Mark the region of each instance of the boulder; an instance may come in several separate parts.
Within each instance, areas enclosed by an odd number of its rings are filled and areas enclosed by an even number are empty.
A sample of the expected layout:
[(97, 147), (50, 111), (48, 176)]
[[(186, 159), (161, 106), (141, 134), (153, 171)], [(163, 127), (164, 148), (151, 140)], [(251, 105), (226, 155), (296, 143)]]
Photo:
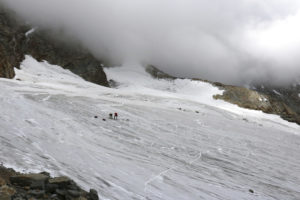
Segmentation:
[(4, 194), (12, 196), (13, 195), (16, 193), (16, 190), (13, 188), (6, 185), (5, 185), (1, 187), (0, 190), (0, 194)]
[(11, 196), (6, 194), (1, 194), (0, 192), (0, 200), (11, 200)]
[(11, 200), (11, 198), (16, 192), (16, 190), (15, 189), (10, 187), (6, 185), (5, 185), (1, 187), (0, 190), (0, 200)]
[(69, 190), (67, 191), (68, 195), (69, 195), (74, 198), (76, 198), (80, 196), (80, 192), (76, 190)]
[(6, 181), (2, 178), (0, 176), (0, 187), (4, 185), (6, 185)]
[(98, 194), (96, 190), (94, 189), (90, 189), (89, 195), (89, 199), (92, 200), (99, 200)]
[(53, 184), (58, 185), (59, 188), (65, 188), (70, 185), (71, 185), (71, 179), (67, 178), (69, 177), (63, 176), (62, 177), (58, 177), (52, 178), (49, 179), (49, 184)]
[(84, 197), (80, 196), (81, 197), (74, 199), (77, 200), (88, 200)]
[(41, 198), (44, 197), (45, 191), (41, 190), (31, 190), (27, 192), (29, 193), (28, 194), (33, 197), (37, 198)]
[(56, 194), (64, 197), (67, 193), (67, 191), (65, 190), (60, 189), (56, 189), (55, 192)]
[(57, 189), (60, 187), (56, 184), (47, 184), (46, 187), (46, 191), (49, 193), (54, 193), (56, 190)]
[(49, 177), (43, 174), (25, 174), (23, 175), (18, 175), (10, 177), (10, 180), (11, 184), (24, 187), (27, 186), (29, 186), (35, 188), (44, 188), (45, 186), (46, 181), (50, 178)]
[(35, 200), (39, 199), (56, 200), (99, 200), (98, 195), (96, 190), (90, 190), (89, 193), (81, 189), (74, 181), (67, 177), (63, 176), (61, 177), (51, 178), (49, 173), (44, 172), (37, 174), (21, 174), (16, 172), (12, 169), (8, 169), (0, 165), (0, 179), (4, 185), (0, 186), (0, 200)]

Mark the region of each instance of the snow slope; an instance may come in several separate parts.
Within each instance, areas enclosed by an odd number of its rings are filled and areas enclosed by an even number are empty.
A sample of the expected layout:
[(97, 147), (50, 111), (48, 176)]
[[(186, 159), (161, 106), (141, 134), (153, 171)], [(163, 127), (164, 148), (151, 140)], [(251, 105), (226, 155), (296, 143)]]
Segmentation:
[[(0, 103), (1, 107), (0, 124), (0, 159), (5, 165), (26, 171), (38, 171), (45, 170), (57, 175), (68, 175), (85, 188), (96, 187), (102, 199), (120, 199), (183, 200), (187, 199), (224, 200), (258, 199), (269, 200), (278, 199), (295, 200), (300, 198), (300, 130), (299, 126), (285, 121), (276, 116), (248, 110), (212, 98), (212, 94), (223, 93), (209, 84), (197, 81), (183, 80), (170, 81), (153, 79), (140, 67), (131, 65), (106, 69), (108, 77), (117, 81), (119, 85), (116, 89), (101, 87), (85, 81), (70, 72), (46, 63), (39, 63), (27, 55), (15, 80), (0, 79)], [(110, 120), (106, 118), (110, 112), (119, 112), (119, 120)], [(254, 194), (248, 192), (250, 188), (254, 190)]]

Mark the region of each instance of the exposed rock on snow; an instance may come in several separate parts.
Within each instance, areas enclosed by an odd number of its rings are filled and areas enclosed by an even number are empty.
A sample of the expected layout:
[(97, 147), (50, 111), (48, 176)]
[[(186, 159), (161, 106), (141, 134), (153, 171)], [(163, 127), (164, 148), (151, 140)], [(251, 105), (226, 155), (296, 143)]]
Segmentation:
[(262, 95), (257, 92), (244, 88), (232, 86), (226, 86), (224, 85), (225, 90), (222, 95), (215, 95), (214, 98), (217, 99), (222, 99), (231, 103), (237, 104), (241, 107), (257, 110), (266, 110), (270, 108), (271, 104), (268, 100), (267, 96)]
[[(207, 80), (197, 79), (191, 79), (195, 81), (205, 82), (213, 85), (220, 88), (222, 90), (224, 90), (223, 94), (214, 95), (214, 99), (220, 99), (237, 105), (244, 108), (255, 110), (260, 110), (266, 113), (275, 114), (279, 115), (284, 119), (291, 122), (297, 122), (300, 126), (300, 99), (296, 96), (300, 90), (300, 86), (291, 88), (287, 87), (283, 87), (279, 89), (283, 93), (280, 93), (276, 90), (271, 87), (272, 86), (267, 87), (261, 86), (257, 91), (246, 88), (235, 86), (225, 85), (221, 83), (215, 82), (211, 82)], [(155, 78), (174, 80), (177, 79), (169, 75), (153, 66), (148, 66), (145, 70)]]
[(105, 73), (103, 71), (102, 62), (89, 53), (89, 52), (78, 44), (70, 42), (69, 40), (53, 33), (50, 33), (50, 31), (34, 29), (21, 20), (4, 8), (3, 8), (0, 2), (0, 77), (7, 78), (13, 78), (15, 74), (13, 67), (19, 68), (20, 64), (24, 59), (25, 54), (29, 54), (39, 61), (45, 60), (52, 64), (60, 65), (62, 67), (70, 70), (74, 73), (80, 76), (86, 80), (104, 86), (108, 86), (108, 84)]
[(27, 199), (62, 200), (66, 199), (73, 200), (77, 199), (86, 200), (99, 200), (98, 196), (97, 191), (91, 189), (89, 193), (85, 191), (78, 187), (76, 183), (70, 179), (65, 177), (61, 177), (51, 178), (49, 174), (44, 172), (37, 174), (24, 174), (16, 172), (12, 169), (8, 169), (0, 165), (0, 179), (2, 184), (0, 186), (0, 199), (3, 200), (18, 199), (23, 200)]
[[(282, 86), (273, 86), (265, 83), (264, 87), (256, 87), (256, 89), (255, 90), (262, 94), (267, 95), (276, 105), (276, 107), (282, 107), (281, 109), (282, 111), (286, 110), (285, 114), (283, 111), (282, 117), (285, 119), (293, 121), (294, 120), (298, 118), (299, 119), (300, 113), (300, 99), (298, 95), (300, 91), (300, 86), (299, 84), (295, 84)], [(296, 114), (293, 114), (288, 110), (292, 110), (291, 111)], [(297, 123), (299, 124), (299, 120), (298, 121)], [(286, 107), (286, 109), (283, 108)]]
[(20, 41), (21, 41), (23, 37), (24, 37), (22, 33), (23, 27), (19, 25), (19, 24), (12, 13), (8, 13), (1, 5), (1, 1), (0, 3), (0, 77), (9, 78), (13, 78), (15, 74), (13, 69), (14, 67), (18, 67), (24, 58), (24, 54), (20, 53), (21, 45)]
[(150, 65), (146, 67), (146, 72), (148, 72), (152, 77), (160, 79), (169, 79), (173, 80), (177, 78), (175, 77), (174, 77), (160, 70), (154, 66), (152, 65)]
[[(272, 95), (260, 93), (256, 91), (250, 89), (234, 86), (230, 86), (221, 84), (217, 84), (220, 88), (225, 90), (222, 95), (215, 95), (214, 98), (217, 99), (221, 99), (226, 101), (237, 105), (241, 107), (256, 110), (260, 110), (266, 113), (275, 114), (279, 115), (284, 119), (291, 122), (297, 122), (300, 126), (300, 115), (294, 110), (290, 107), (285, 104), (284, 101), (279, 101), (275, 96), (279, 96), (278, 94)], [(299, 104), (300, 106), (300, 101)]]
[(25, 186), (38, 187), (38, 186), (42, 187), (49, 178), (49, 177), (43, 174), (23, 174), (19, 175), (11, 176), (10, 179), (11, 184), (16, 185), (22, 186), (25, 187)]

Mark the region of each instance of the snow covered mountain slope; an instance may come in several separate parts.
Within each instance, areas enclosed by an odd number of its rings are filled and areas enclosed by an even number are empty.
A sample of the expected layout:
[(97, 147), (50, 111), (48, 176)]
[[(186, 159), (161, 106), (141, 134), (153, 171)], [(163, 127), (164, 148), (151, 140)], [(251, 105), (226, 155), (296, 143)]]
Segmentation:
[[(102, 87), (85, 81), (77, 76), (56, 66), (38, 62), (27, 56), (20, 69), (16, 71), (17, 76), (15, 80), (0, 79), (0, 103), (1, 107), (0, 124), (0, 160), (7, 166), (26, 171), (49, 171), (55, 175), (60, 174), (69, 176), (86, 188), (93, 187), (97, 189), (102, 199), (148, 199), (179, 200), (190, 199), (225, 200), (256, 199), (271, 200), (276, 199), (295, 200), (300, 198), (300, 129), (298, 125), (287, 122), (274, 115), (268, 115), (261, 112), (243, 109), (225, 102), (213, 99), (211, 95), (223, 92), (208, 84), (199, 81), (181, 80), (169, 81), (152, 79), (143, 69), (136, 66), (126, 66), (106, 69), (108, 78), (118, 81), (119, 86), (115, 89)], [(119, 120), (110, 120), (106, 118), (110, 112), (119, 112)], [(255, 193), (250, 193), (248, 189), (253, 189)]]

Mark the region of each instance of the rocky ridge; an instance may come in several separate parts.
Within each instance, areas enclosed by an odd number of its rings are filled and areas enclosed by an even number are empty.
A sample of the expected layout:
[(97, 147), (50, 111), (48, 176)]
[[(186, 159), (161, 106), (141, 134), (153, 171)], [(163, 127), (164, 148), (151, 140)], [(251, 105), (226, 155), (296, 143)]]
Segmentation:
[(47, 172), (27, 174), (18, 173), (12, 169), (8, 169), (0, 165), (0, 200), (33, 200), (37, 199), (48, 200), (99, 200), (99, 198), (96, 190), (92, 189), (88, 192), (83, 190), (72, 180), (67, 177), (57, 177), (53, 178)]
[(62, 38), (62, 34), (54, 33), (47, 30), (35, 29), (28, 24), (27, 24), (19, 18), (13, 12), (8, 10), (0, 4), (0, 77), (5, 78), (12, 78), (15, 76), (14, 67), (19, 68), (20, 64), (24, 59), (24, 55), (30, 55), (40, 62), (44, 60), (52, 64), (57, 65), (69, 70), (85, 79), (86, 80), (104, 86), (108, 86), (106, 75), (103, 70), (103, 62), (97, 59), (88, 51), (79, 44), (66, 39)]
[[(237, 105), (244, 108), (255, 110), (260, 110), (266, 113), (271, 114), (275, 114), (281, 116), (285, 120), (296, 123), (300, 125), (300, 114), (297, 109), (292, 107), (284, 101), (277, 98), (267, 92), (263, 93), (262, 92), (249, 89), (241, 87), (235, 86), (226, 85), (218, 83), (212, 83), (224, 91), (222, 95), (215, 95), (214, 98), (223, 100)], [(289, 95), (284, 98), (289, 98)], [(297, 104), (300, 105), (300, 102)]]
[[(214, 98), (238, 105), (240, 107), (255, 110), (260, 110), (266, 113), (271, 114), (275, 114), (280, 116), (285, 120), (296, 123), (300, 125), (300, 97), (298, 96), (300, 93), (300, 86), (285, 87), (277, 88), (278, 93), (274, 93), (275, 89), (271, 86), (267, 87), (263, 87), (250, 89), (242, 87), (235, 86), (222, 84), (223, 83), (214, 82), (196, 78), (198, 79), (191, 79), (195, 81), (200, 81), (209, 83), (215, 86), (224, 91), (222, 95), (215, 95)], [(177, 78), (172, 76), (171, 76), (153, 66), (149, 66), (145, 69), (152, 77), (160, 79), (164, 79), (173, 80)]]
[(264, 84), (253, 86), (252, 85), (251, 89), (258, 92), (262, 94), (268, 95), (273, 101), (280, 102), (284, 103), (287, 106), (298, 115), (300, 115), (300, 84), (295, 82), (296, 83), (288, 85), (282, 86), (276, 86), (268, 84)]

